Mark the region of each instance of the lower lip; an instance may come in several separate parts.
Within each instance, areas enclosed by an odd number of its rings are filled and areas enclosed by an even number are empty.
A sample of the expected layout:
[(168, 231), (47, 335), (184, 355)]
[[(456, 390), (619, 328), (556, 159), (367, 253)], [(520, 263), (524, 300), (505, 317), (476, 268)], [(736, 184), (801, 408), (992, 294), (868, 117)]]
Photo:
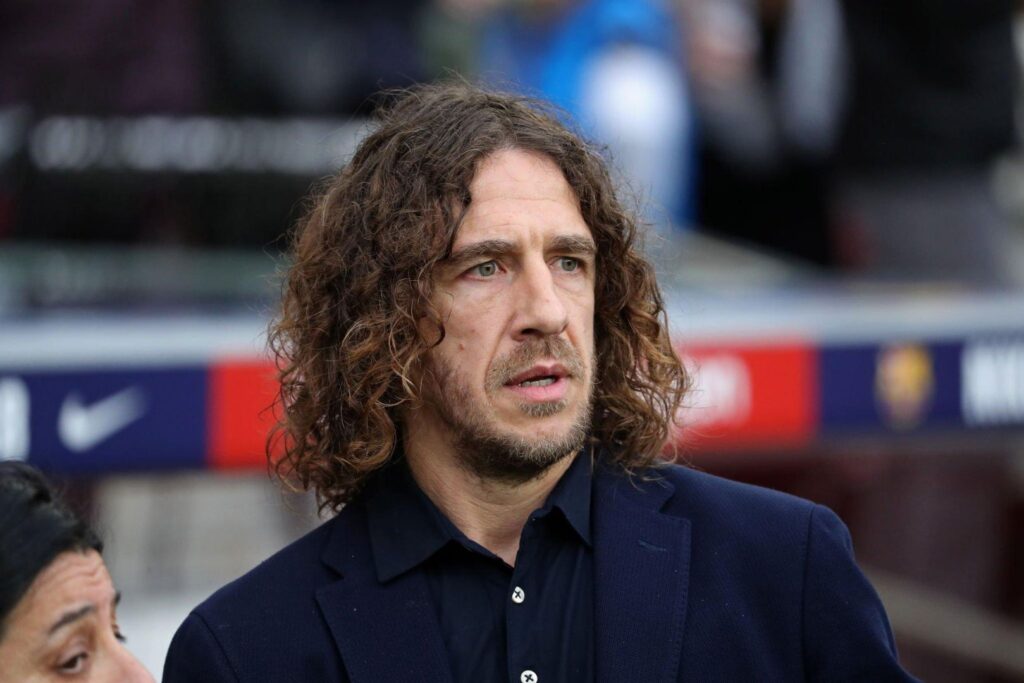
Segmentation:
[(559, 377), (555, 382), (545, 385), (524, 386), (520, 385), (506, 385), (505, 388), (511, 390), (518, 397), (523, 400), (537, 402), (549, 402), (563, 400), (568, 388), (568, 381), (566, 377)]

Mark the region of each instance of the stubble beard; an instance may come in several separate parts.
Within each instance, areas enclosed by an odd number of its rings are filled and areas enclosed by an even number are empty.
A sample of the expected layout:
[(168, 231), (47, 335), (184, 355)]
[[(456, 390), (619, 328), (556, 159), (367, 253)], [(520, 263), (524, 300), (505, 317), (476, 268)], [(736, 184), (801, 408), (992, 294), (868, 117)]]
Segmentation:
[[(594, 371), (588, 372), (581, 358), (569, 344), (559, 337), (524, 343), (511, 353), (497, 360), (488, 371), (484, 386), (489, 396), (501, 391), (507, 381), (540, 358), (554, 358), (567, 368), (574, 381), (587, 381), (584, 399), (572, 424), (564, 433), (549, 439), (531, 440), (502, 429), (476, 407), (469, 387), (453, 366), (441, 358), (431, 358), (432, 389), (427, 399), (447, 428), (459, 465), (472, 474), (483, 479), (512, 484), (522, 483), (537, 477), (564, 458), (578, 452), (584, 444), (590, 430)], [(526, 415), (537, 418), (550, 417), (571, 408), (567, 399), (557, 401), (521, 403), (517, 408)]]

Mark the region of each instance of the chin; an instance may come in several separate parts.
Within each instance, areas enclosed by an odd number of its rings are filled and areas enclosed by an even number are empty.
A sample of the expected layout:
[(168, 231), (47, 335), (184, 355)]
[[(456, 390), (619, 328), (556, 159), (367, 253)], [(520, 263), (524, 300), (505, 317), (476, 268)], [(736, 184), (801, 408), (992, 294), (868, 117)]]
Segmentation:
[(556, 414), (545, 416), (536, 416), (519, 414), (511, 429), (507, 427), (503, 430), (499, 425), (495, 431), (504, 431), (509, 437), (533, 446), (551, 443), (563, 442), (572, 439), (574, 434), (579, 434), (582, 425), (585, 432), (589, 432), (589, 415), (587, 411), (579, 410), (570, 411), (562, 410)]
[(562, 409), (550, 415), (540, 416), (528, 415), (516, 404), (491, 413), (487, 419), (476, 421), (466, 414), (449, 422), (454, 439), (453, 444), (463, 467), (484, 478), (514, 483), (526, 481), (541, 475), (556, 463), (579, 450), (589, 432), (589, 411), (578, 406), (573, 409)]
[(496, 422), (496, 427), (503, 423), (510, 426), (510, 431), (514, 431), (527, 440), (534, 437), (544, 438), (559, 435), (572, 430), (579, 421), (584, 411), (576, 405), (569, 406), (565, 400), (557, 402), (518, 404), (506, 413), (503, 420), (500, 416)]

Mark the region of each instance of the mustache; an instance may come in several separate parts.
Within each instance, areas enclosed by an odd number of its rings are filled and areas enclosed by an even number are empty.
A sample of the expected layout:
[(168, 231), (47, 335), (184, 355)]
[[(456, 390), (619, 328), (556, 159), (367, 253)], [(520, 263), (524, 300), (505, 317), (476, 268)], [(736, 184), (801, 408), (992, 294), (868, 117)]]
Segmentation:
[(486, 387), (488, 391), (496, 391), (509, 382), (512, 378), (533, 366), (539, 360), (554, 360), (564, 366), (570, 375), (579, 378), (585, 374), (585, 367), (582, 359), (573, 347), (565, 340), (557, 337), (526, 341), (507, 354), (497, 359), (488, 370), (486, 378)]

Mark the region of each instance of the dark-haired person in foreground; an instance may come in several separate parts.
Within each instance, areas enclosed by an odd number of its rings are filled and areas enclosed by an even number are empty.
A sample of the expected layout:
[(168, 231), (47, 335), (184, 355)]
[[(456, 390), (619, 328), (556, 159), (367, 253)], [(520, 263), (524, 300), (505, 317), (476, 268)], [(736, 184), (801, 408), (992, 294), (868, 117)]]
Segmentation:
[(336, 517), (209, 598), (189, 615), (174, 638), (165, 667), (164, 683), (215, 681), (356, 681), (507, 681), (511, 683), (721, 681), (909, 681), (900, 667), (882, 604), (853, 561), (847, 530), (831, 511), (806, 501), (658, 462), (688, 382), (673, 350), (654, 273), (639, 251), (634, 219), (619, 205), (602, 158), (533, 103), (456, 84), (419, 87), (397, 98), (345, 168), (327, 184), (296, 234), (281, 314), (271, 334), (280, 361), (285, 452), (277, 471), (314, 490)]
[(37, 683), (70, 680), (94, 683), (152, 683), (153, 679), (125, 648), (116, 617), (117, 595), (100, 554), (103, 545), (93, 531), (61, 502), (38, 471), (22, 463), (0, 461), (0, 683)]

